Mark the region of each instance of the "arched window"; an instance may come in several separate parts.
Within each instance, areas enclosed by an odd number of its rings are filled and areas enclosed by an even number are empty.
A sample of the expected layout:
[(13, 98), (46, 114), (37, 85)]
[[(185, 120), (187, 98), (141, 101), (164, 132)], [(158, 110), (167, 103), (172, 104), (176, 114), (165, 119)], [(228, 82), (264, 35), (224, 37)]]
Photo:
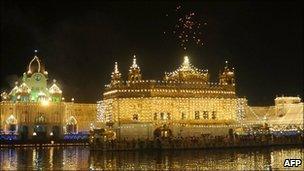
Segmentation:
[(6, 122), (8, 125), (8, 131), (13, 132), (15, 132), (17, 128), (16, 129), (17, 121), (17, 120), (14, 115), (10, 115), (6, 120)]
[(59, 115), (58, 111), (57, 111), (53, 113), (54, 119), (54, 120), (57, 124), (59, 121)]
[(42, 115), (39, 116), (35, 118), (35, 123), (38, 124), (45, 124), (46, 122), (46, 118)]
[(204, 111), (203, 114), (203, 118), (205, 119), (209, 119), (208, 111)]
[(77, 121), (75, 117), (73, 116), (72, 116), (68, 118), (66, 128), (66, 132), (69, 133), (77, 133)]
[(25, 123), (23, 122), (28, 122), (28, 112), (27, 111), (23, 111), (21, 114), (21, 120), (20, 118), (21, 122)]
[(171, 118), (171, 114), (169, 113), (167, 113), (167, 119), (170, 120)]
[(199, 111), (195, 111), (195, 118), (196, 120), (200, 119), (200, 115)]
[(77, 121), (75, 117), (74, 116), (70, 116), (72, 117), (68, 117), (70, 118), (68, 119), (67, 124), (74, 125), (78, 124), (77, 123)]
[(216, 111), (212, 111), (212, 119), (216, 119), (217, 118), (216, 113)]
[(138, 121), (138, 114), (133, 114), (133, 119), (134, 121)]
[(182, 120), (186, 119), (186, 115), (183, 111), (181, 114), (181, 118)]
[(161, 120), (164, 120), (165, 118), (164, 113), (159, 114), (161, 115)]
[(6, 123), (9, 124), (17, 124), (17, 120), (14, 115), (11, 115), (7, 118)]
[(155, 111), (154, 116), (154, 120), (157, 120), (157, 113)]

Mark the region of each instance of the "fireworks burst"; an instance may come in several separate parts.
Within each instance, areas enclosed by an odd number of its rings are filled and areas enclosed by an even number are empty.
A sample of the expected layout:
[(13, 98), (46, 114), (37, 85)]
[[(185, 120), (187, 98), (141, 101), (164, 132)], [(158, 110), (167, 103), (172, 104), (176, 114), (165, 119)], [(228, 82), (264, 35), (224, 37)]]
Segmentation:
[[(170, 24), (170, 28), (166, 31), (164, 31), (164, 34), (167, 35), (171, 34), (177, 39), (179, 46), (183, 48), (185, 51), (191, 45), (203, 46), (204, 44), (203, 33), (205, 26), (206, 28), (207, 22), (202, 20), (204, 19), (196, 13), (192, 11), (186, 11), (181, 5), (177, 5), (174, 12), (172, 15), (174, 18), (174, 24)], [(166, 17), (169, 18), (170, 14), (166, 14)]]

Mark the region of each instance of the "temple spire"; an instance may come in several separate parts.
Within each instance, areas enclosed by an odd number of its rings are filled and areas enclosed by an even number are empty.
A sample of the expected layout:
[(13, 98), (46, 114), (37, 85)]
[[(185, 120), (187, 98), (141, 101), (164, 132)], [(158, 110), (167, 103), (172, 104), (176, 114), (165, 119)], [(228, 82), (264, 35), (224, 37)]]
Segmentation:
[(233, 70), (230, 69), (228, 65), (228, 61), (226, 59), (225, 64), (224, 71), (219, 73), (219, 80), (220, 84), (229, 85), (233, 85), (233, 86), (235, 85), (235, 81), (234, 68), (231, 69)]
[(118, 85), (116, 84), (121, 83), (121, 73), (119, 71), (118, 67), (118, 63), (116, 62), (115, 61), (114, 70), (111, 75), (111, 85)]
[(140, 67), (137, 65), (136, 56), (135, 54), (133, 57), (133, 62), (129, 70), (128, 80), (131, 81), (141, 80), (141, 78)]
[(226, 59), (225, 64), (225, 69), (229, 68), (228, 67), (228, 61)]
[(183, 61), (183, 62), (180, 67), (176, 70), (172, 72), (169, 73), (165, 73), (165, 77), (164, 78), (165, 80), (182, 81), (202, 82), (208, 82), (209, 79), (208, 70), (202, 70), (197, 68), (192, 65), (190, 61), (188, 56), (184, 56)]
[(134, 55), (133, 58), (133, 62), (131, 68), (138, 68), (138, 66), (136, 60), (136, 55)]
[(191, 67), (191, 66), (188, 56), (185, 56), (184, 59), (182, 66), (183, 69), (190, 69)]
[(118, 67), (118, 63), (116, 61), (115, 64), (114, 69), (114, 73), (117, 73), (115, 74), (119, 73)]

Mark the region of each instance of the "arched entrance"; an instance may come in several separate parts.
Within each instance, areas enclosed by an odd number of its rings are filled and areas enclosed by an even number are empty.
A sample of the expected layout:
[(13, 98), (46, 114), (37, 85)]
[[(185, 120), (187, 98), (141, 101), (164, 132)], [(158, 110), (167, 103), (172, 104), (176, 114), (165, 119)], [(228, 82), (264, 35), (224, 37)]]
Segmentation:
[(75, 117), (73, 116), (72, 116), (67, 120), (66, 131), (68, 133), (77, 133), (77, 121)]
[(234, 130), (230, 128), (228, 132), (230, 138), (231, 137), (232, 138), (234, 134)]
[(23, 125), (19, 128), (20, 134), (20, 138), (23, 140), (27, 140), (28, 138), (28, 126)]
[(60, 133), (60, 127), (58, 126), (53, 126), (52, 129), (52, 135), (54, 139), (59, 139)]
[(41, 115), (35, 118), (35, 122), (33, 136), (35, 136), (40, 139), (46, 138), (47, 134), (46, 119), (43, 115)]
[(10, 133), (16, 133), (17, 129), (17, 120), (14, 115), (10, 115), (6, 120), (6, 125), (7, 123), (6, 130), (9, 134)]
[(172, 135), (172, 130), (170, 129), (169, 128), (167, 125), (164, 125), (155, 129), (153, 135), (154, 133), (154, 138), (168, 138), (172, 137), (173, 133)]

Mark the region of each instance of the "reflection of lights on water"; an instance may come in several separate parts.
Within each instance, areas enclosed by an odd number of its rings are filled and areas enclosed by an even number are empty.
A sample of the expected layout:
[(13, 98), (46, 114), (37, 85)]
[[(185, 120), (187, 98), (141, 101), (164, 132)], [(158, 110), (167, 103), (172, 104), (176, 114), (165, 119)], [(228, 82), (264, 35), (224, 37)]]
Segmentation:
[[(199, 150), (191, 151), (174, 152), (170, 153), (165, 152), (160, 155), (159, 153), (150, 153), (146, 154), (135, 152), (130, 152), (118, 153), (118, 155), (112, 157), (113, 153), (103, 153), (98, 152), (89, 154), (89, 151), (82, 148), (69, 147), (65, 148), (47, 147), (39, 150), (30, 148), (21, 151), (11, 150), (5, 149), (0, 153), (4, 154), (0, 161), (1, 162), (0, 169), (1, 170), (17, 169), (24, 170), (19, 164), (19, 156), (28, 156), (33, 157), (33, 161), (27, 161), (21, 164), (31, 165), (33, 162), (32, 169), (35, 170), (39, 170), (42, 168), (49, 170), (55, 169), (62, 170), (73, 170), (74, 168), (80, 170), (110, 170), (110, 168), (114, 170), (128, 170), (132, 169), (139, 170), (207, 170), (267, 170), (270, 165), (273, 170), (280, 170), (284, 169), (282, 163), (284, 162), (284, 158), (296, 157), (301, 156), (303, 150), (299, 149), (290, 148), (282, 150), (278, 149), (262, 150), (253, 150), (249, 149), (245, 152), (242, 150), (217, 150), (216, 152)], [(64, 156), (62, 153), (64, 150)]]
[(34, 149), (32, 151), (32, 164), (36, 170), (38, 166), (38, 159), (37, 161), (38, 157), (37, 151), (38, 150)]

